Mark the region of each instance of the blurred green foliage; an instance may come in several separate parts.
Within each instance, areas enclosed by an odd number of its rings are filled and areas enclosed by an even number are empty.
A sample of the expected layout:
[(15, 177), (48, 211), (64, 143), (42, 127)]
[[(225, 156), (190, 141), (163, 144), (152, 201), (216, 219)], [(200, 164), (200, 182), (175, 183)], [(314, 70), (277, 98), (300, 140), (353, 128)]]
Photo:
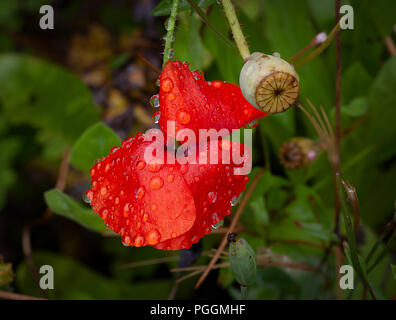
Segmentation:
[[(353, 264), (357, 274), (355, 291), (343, 293), (344, 298), (362, 299), (363, 293), (362, 281), (371, 287), (377, 298), (388, 299), (396, 293), (395, 258), (396, 241), (394, 229), (383, 232), (395, 213), (396, 187), (396, 57), (391, 57), (384, 44), (384, 38), (392, 35), (396, 9), (396, 1), (345, 0), (354, 7), (355, 29), (342, 31), (342, 124), (341, 169), (343, 176), (356, 188), (360, 206), (361, 225), (355, 238), (352, 209), (348, 204), (342, 209), (341, 231), (346, 240), (343, 263)], [(107, 154), (113, 146), (119, 146), (120, 139), (115, 130), (100, 120), (104, 109), (93, 102), (92, 94), (97, 88), (89, 88), (66, 66), (58, 66), (45, 57), (34, 57), (31, 52), (17, 53), (13, 37), (5, 33), (0, 36), (0, 209), (7, 205), (7, 194), (23, 193), (23, 176), (33, 163), (57, 168), (64, 148), (71, 148), (70, 162), (74, 175), (68, 186), (84, 180), (85, 189), (74, 192), (52, 189), (46, 192), (43, 198), (35, 199), (42, 207), (45, 203), (61, 218), (60, 225), (68, 219), (86, 228), (77, 228), (78, 232), (101, 233), (106, 230), (102, 220), (81, 200), (89, 185), (89, 170), (96, 160)], [(314, 267), (319, 266), (330, 243), (341, 244), (340, 240), (334, 233), (334, 189), (331, 167), (323, 151), (311, 166), (293, 171), (281, 167), (278, 157), (279, 147), (292, 137), (304, 136), (319, 140), (312, 125), (297, 107), (286, 112), (261, 119), (258, 128), (254, 129), (254, 168), (250, 176), (251, 182), (261, 166), (267, 169), (255, 188), (241, 217), (242, 235), (257, 254), (263, 248), (287, 262), (306, 263)], [(125, 248), (118, 239), (97, 236), (95, 244), (107, 266), (102, 268), (102, 261), (88, 262), (75, 260), (62, 245), (52, 247), (53, 251), (34, 251), (35, 265), (48, 264), (55, 268), (55, 288), (50, 297), (61, 299), (166, 299), (175, 279), (168, 269), (176, 264), (175, 254), (147, 248)], [(277, 52), (287, 60), (308, 44), (320, 32), (329, 32), (334, 26), (334, 0), (235, 0), (237, 11), (251, 50), (269, 53)], [(188, 60), (193, 68), (203, 69), (208, 80), (217, 79), (237, 83), (243, 62), (236, 49), (225, 42), (194, 13), (187, 1), (182, 0), (180, 6), (174, 44), (175, 60)], [(325, 275), (279, 266), (258, 266), (254, 284), (249, 288), (248, 299), (330, 299), (336, 297), (337, 285), (335, 257), (331, 253), (323, 268)], [(335, 104), (335, 45), (331, 44), (320, 56), (297, 70), (301, 83), (300, 103), (306, 107), (308, 98), (317, 107), (322, 105), (334, 126)], [(8, 32), (22, 30), (24, 14), (33, 14), (42, 2), (5, 0), (0, 2), (0, 26), (7, 26)], [(145, 27), (118, 7), (107, 4), (99, 15), (101, 23), (118, 32), (141, 30)], [(230, 30), (221, 6), (214, 0), (195, 1), (207, 15), (211, 23), (224, 35), (230, 35)], [(222, 268), (210, 287), (239, 300), (240, 293), (231, 268)], [(18, 292), (40, 296), (25, 262), (19, 261), (15, 282)], [(165, 264), (152, 264), (143, 268), (121, 269), (122, 265), (130, 261), (170, 257)], [(182, 282), (177, 298), (196, 298), (193, 288), (195, 277)], [(151, 12), (152, 17), (169, 15), (172, 0), (162, 0)], [(202, 240), (205, 251), (217, 247), (219, 237), (208, 235)], [(164, 17), (156, 20), (158, 38), (165, 36)], [(137, 131), (142, 125), (136, 121), (128, 133)], [(73, 2), (70, 12), (79, 8), (79, 2)], [(119, 13), (121, 18), (115, 20), (109, 12)], [(207, 256), (202, 256), (197, 263), (207, 263)], [(129, 52), (122, 63), (129, 59)], [(369, 254), (374, 246), (375, 254)]]

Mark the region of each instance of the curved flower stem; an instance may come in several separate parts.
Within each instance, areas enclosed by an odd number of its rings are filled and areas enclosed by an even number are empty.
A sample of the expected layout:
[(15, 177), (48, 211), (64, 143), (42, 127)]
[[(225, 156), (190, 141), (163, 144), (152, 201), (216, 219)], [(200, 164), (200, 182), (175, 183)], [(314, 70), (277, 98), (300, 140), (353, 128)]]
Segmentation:
[(248, 58), (250, 56), (250, 52), (246, 41), (242, 31), (234, 8), (232, 4), (231, 0), (222, 0), (222, 2), (226, 16), (229, 22), (233, 35), (236, 44), (240, 53), (240, 54), (244, 60)]
[(340, 22), (338, 19), (338, 21), (332, 30), (329, 35), (323, 43), (302, 60), (298, 61), (294, 64), (295, 68), (297, 68), (301, 67), (309, 62), (315, 58), (323, 52), (329, 45), (340, 29)]
[(163, 67), (165, 66), (169, 59), (169, 55), (172, 43), (173, 36), (176, 22), (177, 11), (178, 11), (179, 0), (173, 0), (171, 12), (169, 19), (166, 24), (166, 29), (167, 31), (165, 45), (163, 61)]

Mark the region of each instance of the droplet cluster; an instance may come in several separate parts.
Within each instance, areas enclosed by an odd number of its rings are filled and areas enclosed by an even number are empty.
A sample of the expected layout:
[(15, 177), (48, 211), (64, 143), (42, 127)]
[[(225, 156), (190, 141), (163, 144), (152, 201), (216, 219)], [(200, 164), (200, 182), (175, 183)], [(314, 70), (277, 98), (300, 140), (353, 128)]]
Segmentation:
[[(120, 234), (122, 243), (127, 246), (154, 246), (159, 249), (176, 250), (189, 247), (212, 230), (212, 225), (215, 225), (231, 212), (232, 201), (242, 192), (248, 179), (246, 175), (233, 175), (233, 169), (237, 166), (233, 164), (224, 165), (219, 158), (219, 165), (208, 164), (204, 165), (196, 164), (167, 164), (165, 156), (164, 161), (155, 158), (148, 161), (144, 158), (146, 148), (153, 142), (144, 141), (144, 134), (138, 134), (135, 138), (131, 138), (123, 142), (120, 148), (114, 148), (107, 157), (101, 159), (91, 168), (92, 187), (86, 194), (87, 200), (91, 205), (93, 209), (104, 221), (108, 228)], [(194, 154), (198, 158), (201, 154)], [(233, 142), (230, 147), (235, 147)]]

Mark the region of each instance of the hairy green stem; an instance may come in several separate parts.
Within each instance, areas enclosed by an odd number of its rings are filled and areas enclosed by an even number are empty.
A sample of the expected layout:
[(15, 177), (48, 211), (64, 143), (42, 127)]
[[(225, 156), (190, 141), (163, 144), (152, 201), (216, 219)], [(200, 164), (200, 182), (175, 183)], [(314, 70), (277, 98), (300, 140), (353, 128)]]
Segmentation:
[(246, 41), (242, 31), (234, 8), (232, 4), (231, 0), (222, 0), (222, 2), (226, 16), (229, 22), (235, 42), (241, 55), (244, 60), (248, 58), (250, 56), (250, 52)]
[(166, 25), (166, 29), (167, 31), (165, 45), (163, 61), (163, 67), (165, 66), (169, 59), (169, 55), (172, 44), (174, 32), (176, 21), (177, 12), (178, 10), (179, 0), (173, 0), (171, 12), (171, 14), (167, 21)]

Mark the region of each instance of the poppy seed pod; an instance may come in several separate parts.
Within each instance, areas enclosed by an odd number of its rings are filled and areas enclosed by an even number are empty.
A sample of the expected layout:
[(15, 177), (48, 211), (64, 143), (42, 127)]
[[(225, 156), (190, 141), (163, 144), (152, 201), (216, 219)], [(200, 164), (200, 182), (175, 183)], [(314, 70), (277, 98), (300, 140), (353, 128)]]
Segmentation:
[(293, 170), (300, 168), (305, 167), (312, 163), (317, 156), (320, 151), (320, 147), (313, 140), (306, 138), (301, 137), (297, 137), (285, 142), (281, 147), (279, 151), (279, 155), (280, 161), (285, 168)]
[(265, 54), (258, 52), (254, 52), (250, 57), (246, 59), (245, 63), (241, 71), (239, 81), (241, 90), (245, 98), (255, 107), (268, 113), (274, 114), (286, 111), (296, 100), (299, 94), (300, 87), (299, 84), (299, 77), (293, 66), (278, 56)]

